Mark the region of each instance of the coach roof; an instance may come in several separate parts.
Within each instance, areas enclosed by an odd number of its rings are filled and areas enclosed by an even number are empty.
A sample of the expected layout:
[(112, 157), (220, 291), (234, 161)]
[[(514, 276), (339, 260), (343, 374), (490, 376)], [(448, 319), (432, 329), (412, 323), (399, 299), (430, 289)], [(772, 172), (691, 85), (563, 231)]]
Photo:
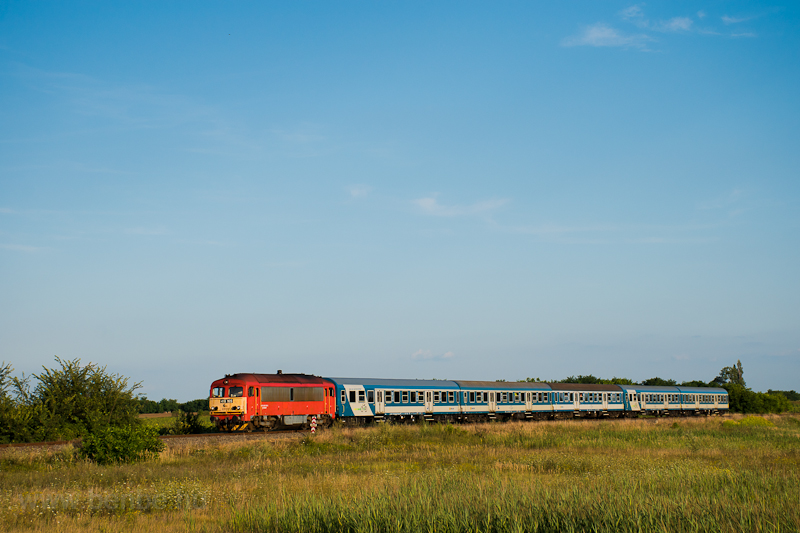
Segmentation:
[(508, 390), (516, 389), (533, 390), (551, 390), (547, 383), (527, 382), (509, 382), (487, 381), (469, 381), (459, 380), (455, 382), (462, 388), (471, 389), (485, 389)]
[(447, 380), (428, 380), (406, 379), (357, 378), (331, 377), (327, 378), (338, 385), (355, 385), (370, 386), (384, 388), (405, 388), (412, 389), (421, 387), (426, 388), (453, 389), (458, 387), (455, 382)]
[(569, 383), (549, 383), (550, 387), (555, 391), (602, 391), (621, 392), (622, 389), (619, 386), (610, 384), (591, 384)]

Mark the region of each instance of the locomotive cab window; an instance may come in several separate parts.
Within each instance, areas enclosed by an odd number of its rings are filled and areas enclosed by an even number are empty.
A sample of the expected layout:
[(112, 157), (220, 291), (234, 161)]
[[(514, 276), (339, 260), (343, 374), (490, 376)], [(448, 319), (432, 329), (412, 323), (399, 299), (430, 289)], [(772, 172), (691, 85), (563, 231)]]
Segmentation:
[(248, 387), (248, 396), (254, 396), (254, 391), (252, 386), (250, 387)]
[(229, 390), (229, 397), (242, 397), (244, 392), (243, 387), (237, 387), (230, 387)]
[(225, 388), (223, 387), (216, 387), (212, 388), (212, 397), (217, 398), (224, 397), (225, 392)]

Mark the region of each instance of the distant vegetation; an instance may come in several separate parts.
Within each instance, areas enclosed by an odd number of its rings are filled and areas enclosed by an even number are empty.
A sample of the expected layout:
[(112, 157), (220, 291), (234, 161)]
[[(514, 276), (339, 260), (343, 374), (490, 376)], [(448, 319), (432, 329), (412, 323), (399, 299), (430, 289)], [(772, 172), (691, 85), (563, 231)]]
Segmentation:
[(208, 398), (198, 399), (182, 403), (174, 399), (163, 399), (159, 401), (150, 400), (143, 396), (137, 397), (138, 412), (142, 414), (150, 414), (170, 412), (174, 413), (178, 412), (193, 413), (197, 413), (209, 410), (209, 402)]
[(770, 413), (781, 413), (794, 410), (791, 401), (800, 401), (800, 394), (794, 391), (776, 391), (769, 389), (767, 393), (756, 392), (747, 387), (744, 378), (744, 373), (741, 361), (737, 361), (735, 365), (721, 369), (719, 375), (708, 382), (700, 380), (686, 381), (679, 383), (675, 380), (655, 377), (638, 382), (625, 378), (616, 377), (609, 379), (599, 378), (593, 375), (586, 375), (570, 376), (561, 380), (542, 380), (538, 378), (528, 378), (520, 381), (531, 382), (540, 382), (544, 381), (554, 383), (635, 385), (656, 386), (709, 387), (717, 387), (726, 389), (729, 394), (729, 407), (732, 412), (765, 414)]

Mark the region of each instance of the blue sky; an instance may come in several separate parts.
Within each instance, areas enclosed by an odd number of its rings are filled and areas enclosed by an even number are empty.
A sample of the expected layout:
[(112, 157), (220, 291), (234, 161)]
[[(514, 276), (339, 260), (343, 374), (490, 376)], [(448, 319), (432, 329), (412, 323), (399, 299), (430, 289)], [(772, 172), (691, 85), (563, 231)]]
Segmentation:
[(708, 380), (739, 358), (754, 389), (800, 389), (800, 204), (800, 9), (796, 3), (708, 2), (427, 2), (117, 3), (0, 1), (0, 358), (26, 374), (53, 364), (53, 356), (96, 362), (141, 382), (148, 397), (186, 400), (206, 395), (209, 382), (225, 373), (276, 371), (369, 377), (480, 379), (562, 378), (574, 374)]

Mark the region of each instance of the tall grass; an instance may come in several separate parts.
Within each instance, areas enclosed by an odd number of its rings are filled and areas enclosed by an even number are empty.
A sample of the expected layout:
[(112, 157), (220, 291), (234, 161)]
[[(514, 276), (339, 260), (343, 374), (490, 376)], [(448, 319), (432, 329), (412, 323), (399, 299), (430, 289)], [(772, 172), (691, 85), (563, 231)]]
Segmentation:
[[(0, 455), (0, 531), (60, 529), (66, 531), (141, 530), (157, 523), (161, 531), (287, 532), (470, 531), (720, 532), (800, 531), (800, 418), (771, 416), (762, 422), (733, 417), (737, 424), (725, 424), (718, 418), (491, 424), (468, 426), (434, 425), (377, 427), (365, 429), (332, 428), (313, 437), (252, 442), (174, 442), (155, 462), (102, 468), (79, 460), (68, 448), (58, 452), (14, 451)], [(31, 501), (62, 505), (54, 511), (31, 506)]]

